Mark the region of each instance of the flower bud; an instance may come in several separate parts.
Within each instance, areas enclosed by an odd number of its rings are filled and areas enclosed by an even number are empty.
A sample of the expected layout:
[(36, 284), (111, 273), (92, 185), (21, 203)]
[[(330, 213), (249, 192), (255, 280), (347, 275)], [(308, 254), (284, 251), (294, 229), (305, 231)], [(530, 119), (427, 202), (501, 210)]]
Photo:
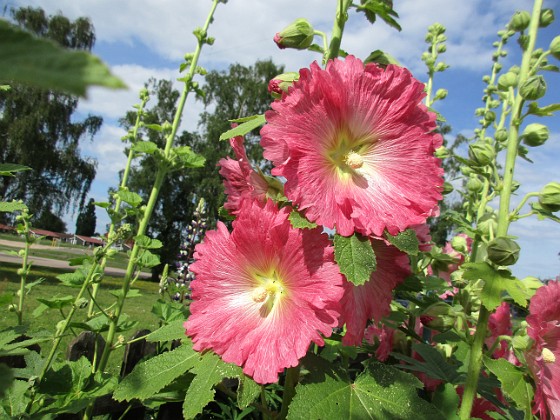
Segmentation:
[(292, 48), (300, 50), (306, 49), (312, 44), (314, 36), (314, 28), (306, 19), (300, 18), (293, 21), (290, 25), (274, 36), (274, 41), (280, 49), (288, 48)]
[(452, 191), (453, 193), (454, 188), (452, 184), (446, 181), (445, 181), (443, 185), (442, 194), (445, 195), (450, 194)]
[(517, 11), (513, 16), (508, 25), (508, 28), (515, 31), (520, 32), (526, 29), (529, 25), (531, 17), (530, 13), (526, 11)]
[(528, 125), (527, 125), (523, 132), (522, 137), (524, 144), (531, 147), (536, 147), (544, 144), (549, 137), (549, 131), (548, 127), (542, 124), (538, 123), (533, 123)]
[(548, 8), (546, 9), (541, 10), (539, 22), (539, 27), (546, 27), (550, 25), (554, 20), (555, 18), (553, 10)]
[(282, 74), (276, 76), (269, 82), (268, 87), (268, 92), (275, 98), (280, 98), (284, 92), (288, 92), (289, 87), (291, 87), (295, 81), (299, 80), (299, 73), (295, 72), (290, 72)]
[(450, 329), (454, 326), (457, 316), (452, 307), (444, 302), (436, 302), (428, 307), (420, 316), (420, 320), (424, 326), (437, 331), (444, 332)]
[(444, 159), (450, 157), (450, 153), (448, 149), (444, 146), (439, 146), (435, 151), (434, 156), (440, 159)]
[(494, 161), (495, 155), (495, 151), (492, 145), (485, 142), (477, 141), (469, 146), (469, 152), (468, 150), (469, 157), (475, 166), (484, 166), (488, 165)]
[(496, 117), (496, 116), (495, 112), (491, 111), (486, 111), (484, 115), (484, 119), (489, 122), (491, 122), (495, 121)]
[(463, 274), (464, 276), (464, 271), (460, 269), (458, 269), (450, 274), (450, 279), (453, 287), (455, 287), (459, 289), (461, 289), (465, 288), (468, 284), (468, 280), (464, 279)]
[(487, 250), (487, 256), (489, 260), (495, 264), (502, 266), (507, 266), (515, 264), (519, 257), (520, 248), (518, 244), (510, 238), (504, 237), (498, 237), (488, 243)]
[(516, 87), (518, 82), (518, 75), (512, 71), (508, 71), (507, 73), (501, 75), (498, 79), (498, 89), (502, 91), (507, 91), (511, 87)]
[(520, 87), (519, 92), (522, 98), (528, 100), (535, 100), (539, 99), (545, 95), (547, 86), (544, 79), (542, 75), (530, 76)]
[(489, 236), (494, 234), (497, 230), (498, 225), (497, 218), (496, 214), (493, 212), (489, 212), (491, 213), (486, 213), (480, 217), (478, 221), (477, 228), (481, 231), (484, 236)]
[(520, 35), (517, 41), (523, 51), (525, 51), (527, 48), (529, 43), (529, 39), (530, 39), (528, 35)]
[(560, 60), (560, 35), (557, 35), (551, 42), (549, 48), (551, 53), (556, 59)]
[(463, 254), (467, 254), (469, 251), (469, 247), (468, 245), (466, 236), (462, 235), (457, 235), (452, 238), (452, 239), (450, 243), (452, 248), (456, 251)]
[(464, 165), (460, 167), (460, 171), (464, 176), (468, 176), (475, 172), (469, 167)]
[(507, 142), (508, 138), (508, 132), (506, 129), (502, 128), (498, 130), (497, 130), (494, 137), (496, 141), (503, 144)]
[(546, 210), (551, 212), (555, 212), (560, 211), (560, 183), (556, 182), (549, 182), (541, 191), (539, 197), (539, 202), (542, 207)]
[(480, 180), (476, 175), (471, 175), (471, 176), (467, 182), (466, 186), (468, 191), (471, 193), (475, 194), (481, 191), (483, 187), (483, 183)]
[(448, 91), (445, 89), (439, 89), (436, 91), (435, 98), (436, 99), (441, 100), (446, 98), (448, 94)]

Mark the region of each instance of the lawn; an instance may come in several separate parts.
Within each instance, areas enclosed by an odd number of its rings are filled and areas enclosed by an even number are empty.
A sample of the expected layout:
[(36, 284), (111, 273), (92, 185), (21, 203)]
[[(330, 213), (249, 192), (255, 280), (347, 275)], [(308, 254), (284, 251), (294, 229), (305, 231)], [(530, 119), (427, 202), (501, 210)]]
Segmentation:
[[(42, 330), (48, 330), (52, 334), (57, 323), (63, 318), (58, 310), (50, 309), (45, 311), (38, 317), (33, 317), (33, 312), (39, 305), (38, 298), (50, 298), (76, 295), (77, 290), (63, 285), (56, 279), (57, 275), (66, 271), (50, 268), (34, 267), (29, 275), (28, 282), (32, 282), (41, 277), (46, 278), (44, 282), (34, 287), (26, 297), (25, 306), (24, 323), (29, 326), (29, 331), (31, 335)], [(152, 306), (160, 296), (158, 292), (159, 287), (158, 283), (137, 280), (132, 288), (139, 290), (140, 296), (129, 299), (125, 302), (125, 312), (131, 320), (138, 321), (137, 325), (132, 329), (123, 333), (126, 339), (136, 331), (146, 328), (152, 331), (158, 327), (158, 320), (151, 312)], [(19, 288), (19, 276), (15, 273), (19, 266), (15, 264), (0, 263), (0, 295), (12, 293), (15, 295)], [(98, 300), (103, 308), (112, 304), (117, 299), (109, 292), (120, 289), (122, 279), (111, 277), (104, 277)], [(7, 304), (0, 308), (0, 331), (17, 323), (16, 314), (8, 311)], [(124, 346), (113, 352), (109, 368), (111, 372), (118, 374), (123, 354)], [(88, 308), (78, 309), (74, 321), (84, 321)], [(74, 336), (69, 334), (65, 339), (61, 348), (64, 353), (68, 344)], [(42, 353), (46, 354), (49, 349), (50, 342), (42, 343)], [(14, 295), (14, 304), (16, 299)]]

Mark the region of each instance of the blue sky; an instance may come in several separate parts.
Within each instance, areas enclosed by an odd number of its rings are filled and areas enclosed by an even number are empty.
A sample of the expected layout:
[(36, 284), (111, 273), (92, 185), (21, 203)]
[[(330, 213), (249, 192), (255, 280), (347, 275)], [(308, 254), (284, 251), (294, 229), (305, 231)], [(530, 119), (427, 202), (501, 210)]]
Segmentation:
[[(60, 12), (70, 18), (89, 16), (96, 29), (97, 40), (94, 50), (129, 86), (130, 90), (114, 92), (95, 88), (90, 90), (87, 101), (82, 101), (79, 108), (81, 115), (94, 114), (103, 116), (105, 123), (93, 143), (83, 145), (82, 153), (98, 159), (98, 174), (90, 193), (96, 200), (106, 201), (108, 187), (117, 185), (117, 173), (125, 165), (124, 146), (120, 139), (124, 133), (116, 121), (137, 101), (138, 91), (150, 77), (175, 79), (184, 54), (194, 50), (195, 42), (192, 30), (203, 23), (211, 4), (210, 0), (5, 0), (0, 3), (9, 7), (28, 6), (41, 7), (49, 14)], [(531, 10), (532, 2), (528, 0), (399, 0), (394, 2), (403, 31), (399, 32), (380, 22), (372, 27), (362, 15), (351, 12), (341, 47), (360, 58), (366, 58), (372, 50), (381, 49), (391, 54), (412, 71), (419, 80), (426, 81), (425, 68), (419, 57), (426, 48), (424, 37), (428, 26), (436, 21), (447, 27), (447, 52), (442, 56), (451, 69), (437, 75), (435, 87), (448, 89), (450, 95), (436, 107), (453, 127), (453, 135), (460, 133), (470, 136), (479, 122), (473, 111), (482, 104), (483, 75), (489, 73), (491, 66), (492, 42), (497, 41), (496, 32), (504, 27), (515, 10)], [(312, 53), (278, 49), (272, 41), (273, 35), (296, 18), (305, 17), (318, 29), (330, 33), (336, 0), (268, 0), (264, 1), (230, 0), (227, 4), (220, 4), (209, 32), (217, 39), (214, 45), (203, 50), (200, 64), (210, 70), (227, 68), (230, 63), (252, 64), (258, 59), (273, 59), (276, 64), (284, 64), (287, 70), (296, 71), (321, 57)], [(512, 226), (511, 234), (518, 235), (523, 253), (513, 272), (520, 277), (533, 275), (545, 278), (560, 275), (560, 225), (550, 221), (539, 221), (530, 217)], [(540, 190), (548, 181), (560, 181), (558, 166), (560, 155), (560, 123), (559, 116), (542, 120), (551, 128), (551, 138), (543, 147), (531, 150), (532, 164), (521, 162), (516, 173), (522, 185), (517, 201), (527, 192)], [(560, 0), (545, 0), (545, 6), (554, 10), (558, 20), (539, 34), (538, 46), (546, 49), (554, 36), (560, 33)], [(558, 74), (547, 74), (548, 94), (538, 103), (545, 104), (560, 102), (560, 78)], [(194, 131), (202, 105), (190, 99), (185, 112), (182, 128)], [(504, 68), (518, 62), (518, 48), (513, 39), (508, 46), (509, 55), (504, 62)], [(98, 231), (103, 231), (108, 219), (98, 208)], [(66, 219), (69, 231), (75, 227), (75, 216), (68, 215)]]

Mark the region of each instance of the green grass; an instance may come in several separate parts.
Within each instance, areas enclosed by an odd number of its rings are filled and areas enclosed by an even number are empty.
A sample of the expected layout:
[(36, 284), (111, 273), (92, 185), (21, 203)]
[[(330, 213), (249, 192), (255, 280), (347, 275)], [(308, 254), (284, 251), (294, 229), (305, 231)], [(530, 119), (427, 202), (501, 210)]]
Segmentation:
[[(48, 309), (39, 316), (35, 318), (32, 313), (39, 305), (38, 298), (46, 298), (61, 297), (70, 295), (75, 296), (79, 290), (62, 285), (56, 278), (57, 275), (66, 271), (52, 268), (34, 267), (28, 278), (28, 284), (42, 277), (46, 278), (44, 282), (34, 287), (26, 297), (25, 302), (24, 324), (28, 326), (29, 335), (44, 330), (54, 333), (56, 325), (63, 317), (58, 310)], [(152, 331), (158, 328), (158, 319), (151, 312), (152, 305), (160, 296), (158, 292), (159, 285), (156, 283), (139, 280), (132, 287), (140, 291), (141, 296), (129, 299), (125, 303), (125, 312), (130, 319), (138, 322), (137, 326), (130, 330), (122, 333), (126, 339), (137, 331), (146, 328)], [(0, 263), (0, 296), (6, 293), (14, 294), (13, 302), (16, 303), (16, 294), (19, 288), (20, 279), (16, 272), (19, 266), (15, 264)], [(110, 292), (121, 288), (122, 279), (113, 277), (104, 277), (98, 298), (98, 301), (102, 307), (108, 307), (117, 300)], [(7, 305), (0, 307), (0, 330), (17, 324), (16, 314), (8, 311)], [(114, 374), (118, 374), (123, 356), (124, 346), (112, 353), (109, 363), (109, 371)], [(74, 336), (70, 333), (63, 341), (60, 348), (63, 358), (67, 347)], [(77, 310), (74, 321), (84, 321), (88, 308)], [(42, 354), (46, 355), (50, 348), (50, 341), (42, 344)], [(75, 331), (76, 335), (81, 331)]]

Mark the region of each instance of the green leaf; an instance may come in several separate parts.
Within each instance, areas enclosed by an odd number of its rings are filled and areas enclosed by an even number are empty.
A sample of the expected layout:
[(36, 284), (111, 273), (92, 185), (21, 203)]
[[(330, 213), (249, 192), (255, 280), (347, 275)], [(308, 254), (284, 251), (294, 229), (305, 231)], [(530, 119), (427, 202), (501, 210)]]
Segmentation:
[(157, 239), (152, 239), (145, 235), (139, 235), (134, 237), (135, 244), (142, 248), (147, 249), (158, 249), (162, 247), (163, 245), (161, 241)]
[(497, 377), (501, 384), (501, 389), (510, 399), (514, 401), (517, 407), (523, 410), (530, 409), (534, 394), (533, 387), (521, 369), (504, 359), (491, 359), (487, 357), (484, 357), (484, 363), (489, 370)]
[(376, 267), (376, 261), (375, 254), (369, 239), (358, 234), (354, 234), (350, 237), (346, 237), (336, 234), (334, 238), (335, 259), (340, 269), (341, 273), (345, 275), (347, 280), (357, 286), (365, 284), (370, 278)]
[(553, 113), (560, 110), (560, 103), (551, 104), (540, 108), (536, 102), (531, 102), (529, 105), (528, 109), (528, 113), (531, 114), (538, 116), (553, 116)]
[(188, 168), (199, 168), (203, 167), (207, 159), (203, 156), (194, 152), (190, 147), (186, 146), (180, 146), (173, 149), (178, 158), (181, 163), (179, 169)]
[(142, 199), (140, 195), (136, 193), (121, 189), (115, 194), (123, 201), (133, 207), (137, 207), (142, 203)]
[(0, 363), (0, 398), (3, 397), (7, 390), (12, 384), (14, 380), (14, 378), (12, 370), (6, 365), (2, 363)]
[(290, 213), (288, 218), (291, 223), (292, 227), (296, 228), (297, 229), (312, 229), (317, 227), (317, 224), (314, 223), (307, 220), (301, 213), (294, 209), (290, 212)]
[(243, 374), (244, 375), (240, 375), (239, 381), (239, 385), (237, 389), (237, 404), (238, 408), (242, 409), (248, 406), (258, 397), (261, 391), (261, 386), (248, 376)]
[(86, 273), (79, 267), (75, 272), (59, 274), (56, 278), (64, 284), (71, 287), (80, 287), (86, 278)]
[(394, 236), (386, 232), (386, 237), (389, 242), (400, 250), (410, 255), (417, 255), (419, 251), (419, 244), (418, 239), (414, 230), (412, 229), (408, 229)]
[(454, 420), (459, 418), (457, 414), (460, 400), (459, 396), (456, 391), (454, 385), (447, 383), (437, 389), (433, 396), (432, 402), (444, 418), (450, 420)]
[(24, 83), (41, 88), (59, 90), (85, 97), (86, 88), (93, 85), (115, 88), (125, 88), (126, 86), (120, 79), (112, 75), (106, 65), (98, 58), (83, 51), (67, 50), (48, 40), (36, 38), (29, 33), (4, 20), (0, 20), (0, 80), (6, 82)]
[(183, 415), (186, 419), (190, 419), (201, 413), (203, 409), (208, 403), (214, 399), (214, 386), (221, 382), (224, 378), (239, 377), (242, 373), (241, 369), (235, 365), (225, 363), (215, 354), (211, 352), (206, 352), (196, 364), (190, 372), (196, 374), (191, 384), (187, 390), (183, 406)]
[(149, 334), (146, 338), (147, 341), (152, 342), (170, 341), (177, 340), (185, 338), (185, 329), (183, 325), (186, 319), (176, 319), (176, 320), (168, 324), (161, 327), (155, 331)]
[(374, 17), (378, 16), (383, 20), (390, 26), (400, 31), (403, 29), (401, 27), (393, 17), (398, 18), (398, 15), (392, 8), (385, 0), (362, 0), (362, 5), (355, 8), (359, 11), (363, 11), (366, 15), (367, 18), (370, 23), (374, 23), (376, 19)]
[(22, 211), (27, 209), (27, 207), (25, 204), (17, 202), (18, 201), (13, 201), (9, 202), (0, 202), (0, 212), (9, 212)]
[(148, 141), (139, 141), (132, 146), (132, 150), (139, 153), (152, 154), (158, 149), (157, 145), (155, 143)]
[(288, 419), (419, 419), (444, 419), (434, 406), (417, 396), (417, 389), (422, 387), (421, 382), (411, 375), (391, 367), (377, 363), (368, 363), (365, 370), (353, 382), (345, 371), (318, 357), (310, 355), (304, 359), (304, 365), (310, 372), (305, 383), (300, 383), (296, 388), (296, 394), (289, 408)]
[(18, 418), (25, 413), (26, 407), (28, 402), (28, 398), (25, 394), (31, 384), (27, 381), (15, 380), (12, 384), (10, 388), (7, 389), (5, 396), (1, 402), (2, 405), (7, 414), (12, 418)]
[(167, 323), (170, 323), (176, 320), (184, 320), (188, 318), (189, 314), (188, 308), (178, 302), (168, 302), (161, 299), (158, 299), (153, 305), (151, 312)]
[(3, 293), (1, 294), (0, 295), (0, 307), (12, 303), (14, 296), (14, 294), (12, 293)]
[(37, 302), (38, 301), (45, 305), (49, 308), (54, 309), (60, 309), (64, 307), (72, 305), (75, 299), (74, 296), (68, 295), (63, 297), (43, 298), (37, 298)]
[(132, 372), (123, 379), (114, 392), (113, 398), (118, 401), (137, 399), (143, 400), (152, 396), (175, 379), (193, 367), (198, 361), (200, 357), (199, 353), (194, 351), (190, 343), (184, 343), (183, 345), (169, 352), (163, 353), (136, 365)]
[(143, 124), (143, 127), (160, 133), (163, 132), (164, 128), (161, 124)]
[(139, 253), (137, 260), (137, 264), (142, 268), (149, 268), (154, 267), (160, 264), (160, 258), (158, 255), (154, 254), (147, 250), (141, 250)]
[(255, 115), (249, 120), (221, 134), (219, 140), (228, 140), (231, 138), (238, 136), (242, 136), (259, 127), (265, 124), (266, 120), (264, 115)]
[(27, 166), (17, 164), (9, 163), (0, 163), (0, 175), (3, 176), (13, 176), (13, 173), (22, 171), (31, 170), (31, 168)]
[(386, 67), (389, 64), (401, 65), (396, 58), (389, 54), (380, 50), (375, 50), (364, 60), (364, 64), (371, 63), (376, 63)]
[(481, 279), (485, 282), (480, 296), (482, 303), (487, 309), (491, 311), (495, 309), (501, 304), (504, 293), (508, 293), (519, 306), (526, 307), (528, 295), (522, 282), (513, 276), (510, 271), (503, 269), (497, 269), (485, 262), (469, 263), (463, 264), (464, 274), (462, 278), (475, 281)]

